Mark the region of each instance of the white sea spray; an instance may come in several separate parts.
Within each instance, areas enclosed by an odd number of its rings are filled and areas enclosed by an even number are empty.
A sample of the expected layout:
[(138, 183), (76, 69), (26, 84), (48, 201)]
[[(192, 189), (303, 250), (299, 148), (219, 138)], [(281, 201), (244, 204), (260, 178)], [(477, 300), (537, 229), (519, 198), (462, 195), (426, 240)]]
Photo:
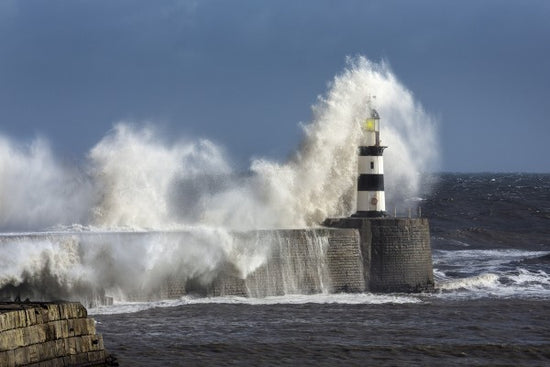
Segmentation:
[[(389, 146), (385, 153), (385, 174), (387, 207), (403, 206), (405, 200), (419, 196), (421, 174), (437, 167), (438, 148), (435, 122), (414, 99), (412, 93), (398, 81), (386, 63), (375, 64), (363, 57), (349, 58), (347, 68), (328, 85), (328, 91), (315, 101), (311, 123), (302, 124), (304, 138), (291, 159), (285, 162), (262, 159), (254, 159), (247, 174), (239, 174), (232, 169), (224, 149), (207, 139), (166, 139), (151, 123), (119, 122), (91, 149), (80, 165), (62, 164), (42, 138), (25, 145), (5, 137), (0, 137), (0, 226), (6, 230), (85, 232), (86, 236), (62, 237), (28, 236), (24, 240), (8, 237), (0, 240), (0, 284), (43, 286), (75, 292), (86, 284), (124, 294), (136, 287), (150, 291), (157, 290), (163, 280), (171, 276), (183, 279), (212, 279), (219, 267), (228, 262), (234, 264), (243, 276), (258, 267), (269, 252), (270, 243), (262, 243), (258, 249), (236, 242), (230, 232), (260, 229), (315, 227), (327, 217), (351, 215), (355, 210), (357, 148), (362, 137), (360, 122), (369, 114), (366, 102), (370, 99), (382, 118), (382, 144)], [(112, 232), (154, 231), (158, 234), (135, 237), (116, 235)], [(177, 239), (159, 234), (167, 230), (181, 233)]]

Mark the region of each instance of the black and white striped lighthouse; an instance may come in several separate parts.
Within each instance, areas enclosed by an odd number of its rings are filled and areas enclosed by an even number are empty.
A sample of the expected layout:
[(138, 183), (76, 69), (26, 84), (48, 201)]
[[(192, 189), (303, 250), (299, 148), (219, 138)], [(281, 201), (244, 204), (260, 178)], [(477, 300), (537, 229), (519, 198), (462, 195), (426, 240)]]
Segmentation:
[(376, 110), (369, 105), (370, 116), (362, 122), (363, 141), (359, 148), (358, 167), (357, 212), (351, 217), (382, 217), (386, 215), (385, 210), (385, 205), (383, 159), (383, 152), (386, 147), (380, 145), (380, 118)]

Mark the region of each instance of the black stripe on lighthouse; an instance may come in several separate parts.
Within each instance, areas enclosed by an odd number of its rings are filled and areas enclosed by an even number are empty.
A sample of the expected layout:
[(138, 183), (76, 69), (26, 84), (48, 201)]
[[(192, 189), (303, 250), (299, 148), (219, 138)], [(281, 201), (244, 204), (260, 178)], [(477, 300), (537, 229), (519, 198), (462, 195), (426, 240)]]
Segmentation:
[(358, 191), (384, 191), (384, 178), (383, 174), (360, 174), (358, 178)]
[(359, 146), (359, 156), (382, 156), (383, 154), (383, 150), (387, 147), (383, 146)]

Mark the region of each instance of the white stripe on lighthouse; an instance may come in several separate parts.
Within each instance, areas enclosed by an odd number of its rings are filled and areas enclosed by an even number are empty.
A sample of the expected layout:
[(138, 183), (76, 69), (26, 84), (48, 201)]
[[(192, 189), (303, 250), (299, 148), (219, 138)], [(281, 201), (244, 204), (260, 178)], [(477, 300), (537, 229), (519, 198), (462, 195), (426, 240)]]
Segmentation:
[(385, 211), (385, 195), (384, 191), (357, 191), (357, 211)]
[(384, 174), (383, 165), (383, 156), (358, 156), (358, 174)]

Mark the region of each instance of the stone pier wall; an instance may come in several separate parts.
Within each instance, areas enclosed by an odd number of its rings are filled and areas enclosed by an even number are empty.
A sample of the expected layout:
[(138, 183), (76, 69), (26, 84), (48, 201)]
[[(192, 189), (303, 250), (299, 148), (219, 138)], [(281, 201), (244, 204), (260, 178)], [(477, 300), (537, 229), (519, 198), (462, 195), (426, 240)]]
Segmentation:
[(264, 250), (262, 264), (246, 274), (242, 274), (235, 264), (225, 263), (212, 281), (206, 285), (198, 281), (170, 279), (163, 288), (163, 295), (176, 298), (188, 293), (206, 296), (227, 296), (262, 297), (289, 294), (335, 293), (340, 292), (415, 292), (432, 290), (434, 286), (429, 227), (428, 219), (423, 218), (330, 218), (324, 223), (328, 228), (284, 230), (271, 230), (253, 231), (234, 234), (236, 243), (245, 243), (246, 252)]
[[(211, 239), (206, 245), (220, 259), (211, 268), (201, 272), (189, 273), (184, 266), (166, 269), (164, 275), (152, 278), (150, 285), (132, 281), (132, 277), (120, 278), (123, 284), (111, 284), (127, 301), (147, 301), (178, 298), (187, 294), (196, 294), (204, 296), (220, 296), (229, 295), (259, 297), (293, 294), (375, 291), (380, 292), (400, 292), (419, 291), (433, 288), (433, 277), (428, 220), (424, 219), (394, 218), (338, 218), (326, 220), (325, 227), (311, 229), (267, 230), (227, 233), (219, 239), (228, 240), (230, 252), (226, 254), (215, 242), (217, 238), (213, 233), (191, 232), (99, 233), (60, 233), (37, 235), (4, 236), (5, 242), (47, 239), (53, 243), (112, 248), (115, 254), (118, 247), (132, 251), (143, 251), (147, 244), (157, 241), (166, 248), (186, 246), (197, 252), (203, 244), (203, 235)], [(11, 300), (16, 295), (41, 300), (72, 297), (90, 306), (112, 300), (113, 294), (105, 294), (104, 284), (84, 283), (78, 289), (78, 293), (72, 292), (67, 296), (55, 296), (41, 291), (47, 288), (49, 277), (43, 279), (27, 279), (28, 283), (0, 288), (0, 297)], [(137, 270), (124, 263), (129, 274)], [(185, 256), (185, 251), (173, 251), (178, 256)], [(173, 264), (186, 263), (178, 259)], [(118, 272), (125, 271), (123, 266)]]
[(353, 218), (332, 218), (325, 221), (325, 226), (340, 228), (355, 228), (359, 230), (361, 237), (361, 249), (363, 257), (366, 290), (376, 292), (415, 292), (432, 290), (434, 286), (431, 250), (429, 224), (426, 218)]
[(52, 302), (44, 303), (26, 303), (0, 303), (0, 366), (6, 367), (17, 366), (39, 366), (43, 367), (74, 366), (104, 366), (106, 362), (106, 354), (104, 348), (102, 336), (96, 333), (94, 320), (87, 317), (87, 310), (79, 303)]
[(341, 292), (362, 292), (365, 288), (362, 261), (358, 231), (351, 229), (322, 229), (270, 230), (248, 232), (237, 235), (237, 240), (248, 241), (254, 237), (255, 246), (266, 246), (265, 262), (247, 275), (239, 274), (234, 266), (227, 264), (212, 283), (207, 288), (205, 294), (212, 296), (234, 295), (258, 297), (273, 296), (287, 294), (308, 294), (324, 292), (328, 293)]
[(391, 218), (385, 220), (371, 221), (371, 253), (370, 290), (374, 292), (415, 292), (433, 289), (434, 284), (428, 219)]

